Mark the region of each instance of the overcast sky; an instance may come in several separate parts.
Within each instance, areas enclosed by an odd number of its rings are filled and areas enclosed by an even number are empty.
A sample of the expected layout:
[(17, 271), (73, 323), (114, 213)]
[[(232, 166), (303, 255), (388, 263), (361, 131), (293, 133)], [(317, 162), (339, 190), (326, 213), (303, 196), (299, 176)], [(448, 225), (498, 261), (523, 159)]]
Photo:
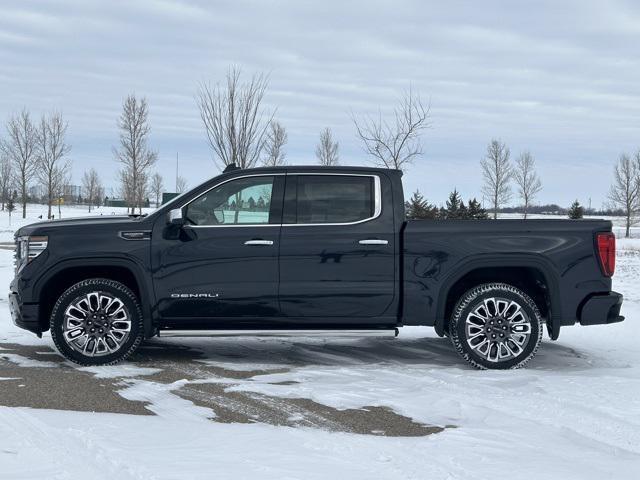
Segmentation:
[(330, 126), (339, 141), (342, 164), (365, 164), (367, 160), (358, 143), (349, 114), (386, 113), (409, 84), (431, 103), (432, 128), (423, 135), (424, 154), (405, 173), (405, 189), (420, 189), (430, 201), (441, 203), (454, 186), (466, 197), (482, 195), (479, 162), (492, 136), (507, 142), (514, 157), (526, 148), (535, 156), (545, 186), (538, 201), (568, 204), (575, 198), (598, 207), (605, 201), (614, 163), (621, 152), (640, 149), (640, 2), (624, 1), (399, 1), (230, 1), (226, 2), (162, 0), (111, 1), (0, 1), (0, 120), (26, 106), (35, 115), (57, 108), (68, 121), (76, 184), (85, 169), (96, 166), (108, 186), (115, 186), (117, 168), (111, 149), (117, 142), (116, 120), (124, 97), (131, 92), (148, 97), (152, 132), (151, 146), (159, 151), (158, 170), (173, 184), (176, 151), (180, 153), (180, 171), (192, 186), (217, 173), (202, 127), (194, 97), (199, 81), (221, 81), (229, 64), (239, 65), (247, 75), (257, 71), (271, 74), (265, 107), (277, 110), (277, 118), (289, 130), (288, 163), (315, 163), (314, 151), (320, 129)]

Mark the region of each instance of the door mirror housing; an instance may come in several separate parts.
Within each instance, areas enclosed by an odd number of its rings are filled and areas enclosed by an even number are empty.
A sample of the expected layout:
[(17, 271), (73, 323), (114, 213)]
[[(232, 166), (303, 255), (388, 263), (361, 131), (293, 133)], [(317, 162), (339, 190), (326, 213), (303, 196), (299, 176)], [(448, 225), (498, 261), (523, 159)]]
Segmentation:
[(168, 218), (169, 222), (171, 225), (180, 226), (184, 225), (184, 219), (182, 211), (182, 209), (172, 209), (169, 213)]

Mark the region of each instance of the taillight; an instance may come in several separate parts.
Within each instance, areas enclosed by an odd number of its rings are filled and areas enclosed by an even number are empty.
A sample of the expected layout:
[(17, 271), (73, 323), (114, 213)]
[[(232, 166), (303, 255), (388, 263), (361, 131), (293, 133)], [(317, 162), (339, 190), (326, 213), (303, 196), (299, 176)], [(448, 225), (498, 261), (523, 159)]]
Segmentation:
[(601, 232), (596, 235), (597, 244), (599, 259), (604, 275), (610, 277), (614, 274), (615, 268), (615, 235), (611, 232)]

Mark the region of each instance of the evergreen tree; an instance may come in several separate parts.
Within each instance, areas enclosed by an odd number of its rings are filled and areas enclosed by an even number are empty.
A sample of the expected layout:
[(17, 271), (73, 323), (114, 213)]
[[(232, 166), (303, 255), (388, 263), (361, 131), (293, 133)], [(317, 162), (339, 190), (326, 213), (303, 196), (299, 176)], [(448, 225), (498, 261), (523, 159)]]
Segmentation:
[(582, 219), (584, 214), (584, 209), (580, 204), (578, 200), (575, 200), (571, 206), (568, 212), (568, 217), (571, 219)]
[(12, 194), (7, 201), (6, 208), (10, 215), (15, 209), (14, 197)]
[(438, 209), (423, 198), (419, 191), (416, 191), (412, 196), (405, 204), (405, 214), (407, 219), (433, 219), (437, 218)]
[(485, 209), (481, 205), (479, 201), (474, 197), (473, 199), (469, 200), (468, 205), (468, 219), (488, 219), (489, 217)]
[(12, 213), (15, 209), (15, 204), (14, 200), (15, 196), (15, 192), (10, 194), (8, 199), (6, 203), (6, 210), (8, 211), (9, 215), (9, 225), (11, 225), (11, 219)]
[(446, 219), (467, 219), (467, 209), (460, 195), (455, 188), (450, 194), (448, 199), (446, 203)]

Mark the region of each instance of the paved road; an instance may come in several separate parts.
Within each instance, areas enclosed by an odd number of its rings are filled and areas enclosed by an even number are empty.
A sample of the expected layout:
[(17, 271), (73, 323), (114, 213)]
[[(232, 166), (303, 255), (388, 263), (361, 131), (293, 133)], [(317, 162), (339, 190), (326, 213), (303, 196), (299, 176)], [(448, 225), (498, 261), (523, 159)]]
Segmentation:
[[(96, 368), (79, 368), (65, 361), (44, 340), (41, 347), (0, 342), (0, 405), (7, 406), (150, 415), (154, 415), (154, 408), (148, 401), (128, 398), (127, 389), (140, 384), (147, 391), (162, 391), (214, 411), (212, 421), (228, 423), (261, 423), (280, 426), (307, 427), (363, 434), (394, 436), (423, 436), (441, 432), (444, 427), (419, 424), (385, 406), (366, 406), (356, 409), (340, 410), (306, 398), (286, 398), (247, 391), (237, 391), (230, 388), (264, 375), (288, 372), (292, 368), (315, 362), (324, 355), (334, 355), (334, 362), (339, 363), (342, 354), (347, 362), (358, 362), (376, 351), (376, 343), (387, 340), (368, 340), (365, 348), (350, 348), (349, 344), (333, 346), (329, 352), (322, 344), (300, 345), (270, 340), (260, 343), (230, 342), (221, 355), (213, 355), (214, 359), (237, 363), (230, 368), (219, 367), (207, 351), (161, 340), (147, 342), (130, 361), (122, 367)], [(397, 358), (392, 353), (390, 361), (418, 361), (411, 349)], [(272, 385), (296, 384), (296, 381), (283, 381)], [(429, 339), (439, 344), (446, 343), (439, 339)], [(320, 360), (325, 363), (330, 356)], [(444, 351), (451, 350), (446, 344)]]

